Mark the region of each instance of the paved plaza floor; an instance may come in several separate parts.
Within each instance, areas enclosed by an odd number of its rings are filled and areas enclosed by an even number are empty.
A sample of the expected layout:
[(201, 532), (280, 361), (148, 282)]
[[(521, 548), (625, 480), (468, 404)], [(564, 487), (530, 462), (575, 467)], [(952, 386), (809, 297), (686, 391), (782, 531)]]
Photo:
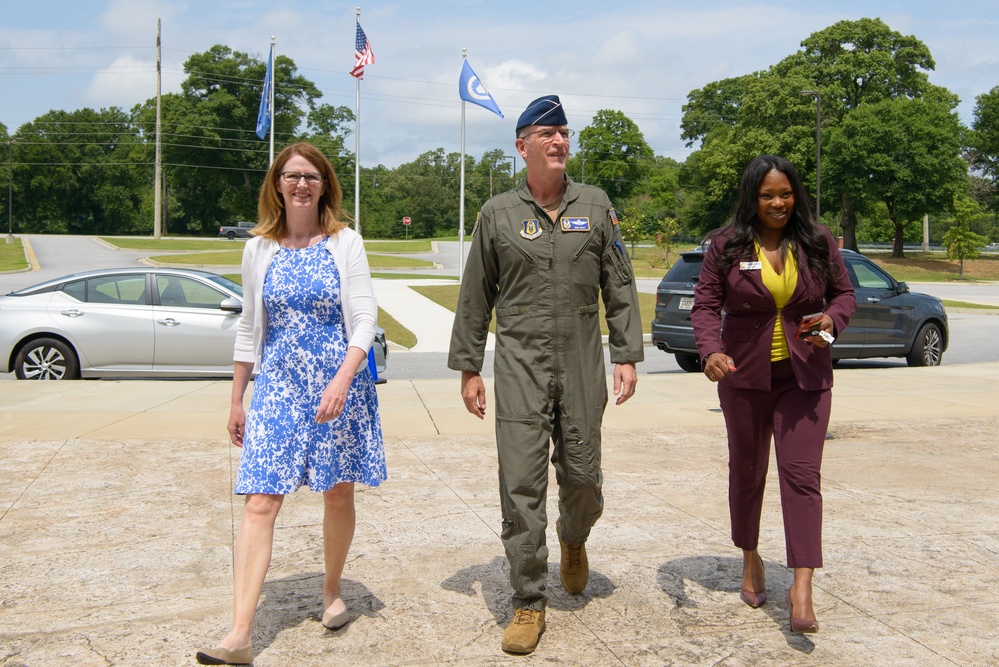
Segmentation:
[[(822, 665), (903, 667), (999, 665), (999, 363), (931, 368), (860, 369), (837, 373), (832, 422), (823, 465), (825, 567), (815, 574), (815, 608), (822, 628), (818, 635), (790, 635), (783, 594), (789, 584), (775, 472), (771, 465), (761, 543), (771, 601), (756, 611), (739, 602), (741, 555), (729, 542), (724, 431), (713, 387), (697, 374), (642, 375), (636, 397), (622, 407), (608, 406), (603, 432), (606, 511), (588, 541), (591, 581), (581, 596), (568, 595), (559, 584), (557, 545), (551, 563), (548, 627), (535, 654), (518, 658), (500, 652), (501, 631), (512, 615), (507, 566), (502, 552), (492, 424), (464, 413), (455, 380), (392, 380), (379, 387), (390, 476), (382, 486), (357, 491), (358, 529), (345, 573), (345, 597), (353, 622), (335, 633), (321, 627), (321, 497), (305, 489), (288, 498), (278, 520), (274, 555), (256, 620), (256, 666), (542, 665), (701, 666)], [(0, 382), (0, 666), (192, 665), (196, 649), (214, 644), (231, 624), (232, 542), (241, 502), (230, 493), (239, 454), (225, 439), (229, 383), (193, 381), (90, 381), (38, 383)], [(549, 542), (554, 544), (555, 482), (551, 477)]]

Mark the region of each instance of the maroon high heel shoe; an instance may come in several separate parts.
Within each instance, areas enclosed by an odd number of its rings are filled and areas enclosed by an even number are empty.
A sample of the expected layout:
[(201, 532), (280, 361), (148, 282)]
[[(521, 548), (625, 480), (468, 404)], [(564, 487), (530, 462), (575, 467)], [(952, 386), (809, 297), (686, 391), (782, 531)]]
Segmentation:
[[(746, 604), (752, 608), (758, 608), (767, 602), (767, 594), (765, 589), (759, 593), (742, 588), (740, 592), (740, 599)], [(757, 554), (762, 569), (764, 565), (761, 557)]]
[(811, 620), (800, 618), (795, 618), (793, 611), (793, 606), (791, 601), (790, 590), (788, 590), (785, 596), (785, 600), (789, 611), (790, 628), (792, 633), (817, 633), (820, 628), (816, 620)]

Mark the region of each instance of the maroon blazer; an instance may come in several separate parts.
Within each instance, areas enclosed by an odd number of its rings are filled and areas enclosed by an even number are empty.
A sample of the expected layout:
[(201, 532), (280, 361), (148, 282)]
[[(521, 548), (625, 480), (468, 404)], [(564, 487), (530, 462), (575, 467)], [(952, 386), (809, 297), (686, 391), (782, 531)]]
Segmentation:
[[(721, 381), (732, 387), (770, 391), (771, 347), (777, 312), (773, 297), (764, 284), (760, 269), (741, 269), (738, 258), (726, 272), (717, 268), (717, 261), (728, 236), (723, 233), (713, 238), (701, 267), (691, 315), (697, 347), (702, 360), (716, 352), (723, 352), (733, 358), (737, 370), (726, 375)], [(781, 312), (783, 328), (787, 337), (792, 367), (799, 387), (804, 390), (823, 390), (833, 385), (831, 352), (829, 347), (819, 348), (793, 335), (802, 316), (822, 311), (833, 319), (835, 337), (845, 329), (856, 308), (854, 291), (837, 245), (826, 228), (830, 248), (829, 257), (838, 269), (836, 279), (822, 285), (812, 276), (806, 276), (807, 266), (799, 266), (797, 286)], [(741, 261), (756, 262), (757, 257), (744, 257)]]

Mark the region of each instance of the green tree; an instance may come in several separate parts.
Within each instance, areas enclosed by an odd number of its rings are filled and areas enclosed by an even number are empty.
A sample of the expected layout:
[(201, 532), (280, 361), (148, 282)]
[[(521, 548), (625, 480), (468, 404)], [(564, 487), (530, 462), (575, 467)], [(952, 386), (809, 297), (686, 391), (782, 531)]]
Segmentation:
[(972, 166), (984, 176), (988, 186), (982, 197), (988, 201), (994, 211), (999, 211), (999, 164), (999, 85), (988, 92), (977, 97), (970, 138), (970, 159)]
[(51, 111), (22, 126), (16, 139), (14, 179), (18, 196), (14, 202), (22, 231), (40, 233), (110, 234), (136, 233), (148, 230), (141, 219), (141, 189), (152, 181), (152, 164), (145, 162), (140, 140), (128, 114), (119, 108), (97, 110), (87, 108), (71, 112)]
[[(188, 76), (181, 85), (182, 93), (162, 96), (162, 152), (166, 182), (177, 200), (168, 225), (195, 234), (213, 234), (219, 225), (237, 220), (255, 218), (260, 182), (268, 166), (268, 142), (257, 137), (255, 129), (266, 62), (222, 45), (216, 45), (205, 52), (192, 55), (183, 66)], [(274, 125), (276, 150), (302, 136), (295, 133), (307, 117), (322, 142), (332, 152), (342, 149), (342, 142), (336, 144), (335, 135), (343, 133), (344, 113), (336, 109), (316, 108), (315, 101), (322, 95), (312, 82), (298, 74), (294, 61), (284, 55), (275, 59), (275, 110)], [(151, 99), (132, 111), (145, 136), (152, 137), (155, 131), (155, 100)]]
[(969, 229), (969, 222), (980, 212), (976, 203), (970, 198), (954, 196), (953, 205), (955, 214), (950, 228), (943, 236), (943, 242), (947, 249), (947, 258), (959, 260), (959, 278), (964, 279), (964, 261), (977, 258), (982, 247), (990, 241), (987, 237), (976, 234)]
[(622, 112), (613, 110), (600, 110), (594, 117), (592, 123), (580, 132), (578, 141), (580, 153), (586, 156), (586, 182), (602, 188), (613, 201), (623, 201), (638, 190), (644, 177), (651, 169), (654, 155), (637, 125)]
[[(386, 180), (385, 204), (380, 215), (390, 222), (390, 238), (401, 238), (406, 233), (401, 224), (402, 217), (409, 216), (412, 220), (409, 230), (409, 237), (425, 238), (456, 234), (458, 229), (460, 162), (460, 153), (445, 153), (443, 148), (421, 154), (415, 161), (401, 165)], [(466, 230), (470, 231), (478, 209), (466, 202)], [(469, 167), (466, 162), (466, 176)]]
[[(947, 93), (929, 84), (927, 72), (935, 67), (929, 51), (918, 39), (895, 32), (879, 19), (865, 19), (839, 22), (810, 36), (802, 42), (802, 49), (763, 72), (717, 82), (690, 93), (684, 109), (683, 136), (690, 141), (702, 140), (699, 153), (707, 153), (692, 162), (689, 157), (681, 175), (681, 183), (689, 189), (683, 207), (683, 220), (693, 219), (700, 230), (721, 224), (720, 213), (732, 210), (739, 171), (752, 157), (765, 152), (780, 153), (796, 164), (809, 188), (815, 185), (815, 99), (800, 94), (803, 89), (820, 93), (823, 141), (852, 111), (868, 104), (899, 98), (943, 100)], [(856, 249), (853, 193), (825, 179), (832, 158), (822, 151), (823, 211), (839, 208), (846, 246)]]
[(342, 173), (353, 172), (353, 154), (345, 146), (346, 138), (352, 131), (351, 124), (354, 120), (354, 114), (348, 107), (342, 106), (335, 107), (328, 104), (322, 104), (317, 106), (309, 112), (307, 121), (308, 133), (301, 138), (309, 141), (322, 151), (331, 161), (338, 174), (338, 179)]
[(685, 140), (688, 147), (705, 138), (718, 127), (734, 127), (737, 123), (745, 89), (753, 75), (740, 76), (711, 83), (698, 90), (691, 91), (687, 97), (687, 103), (682, 106), (683, 115), (681, 123), (681, 138)]
[[(928, 72), (934, 70), (935, 64), (928, 47), (912, 35), (905, 35), (893, 30), (880, 19), (863, 18), (855, 21), (842, 21), (811, 35), (802, 42), (803, 49), (782, 62), (774, 71), (779, 75), (801, 67), (801, 73), (816, 83), (810, 88), (821, 92), (823, 127), (835, 127), (853, 110), (865, 104), (900, 98), (921, 98), (934, 87), (928, 81)], [(823, 207), (830, 212), (836, 205), (840, 208), (845, 247), (856, 250), (854, 205), (851, 199), (852, 191), (826, 186)]]
[(898, 98), (859, 107), (851, 112), (831, 135), (828, 143), (829, 163), (829, 180), (845, 192), (850, 192), (860, 210), (870, 210), (879, 202), (883, 202), (894, 227), (893, 257), (904, 257), (903, 243), (906, 227), (928, 214), (947, 211), (956, 193), (966, 186), (966, 165), (960, 156), (961, 127), (957, 116), (946, 103), (916, 99)]

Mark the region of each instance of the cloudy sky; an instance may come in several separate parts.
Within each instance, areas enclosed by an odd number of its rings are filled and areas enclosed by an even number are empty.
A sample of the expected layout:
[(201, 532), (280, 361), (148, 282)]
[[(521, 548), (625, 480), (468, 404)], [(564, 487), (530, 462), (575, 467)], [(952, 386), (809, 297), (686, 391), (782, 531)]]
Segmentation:
[[(506, 115), (504, 120), (477, 106), (466, 106), (466, 151), (473, 156), (493, 148), (511, 148), (516, 118), (527, 102), (545, 93), (560, 94), (573, 128), (584, 128), (598, 109), (620, 109), (637, 123), (656, 154), (683, 160), (690, 151), (680, 137), (681, 108), (689, 92), (710, 82), (764, 69), (793, 53), (810, 34), (840, 21), (879, 16), (894, 30), (917, 37), (928, 46), (937, 64), (929, 79), (959, 95), (961, 120), (970, 124), (976, 96), (999, 85), (999, 3), (994, 0), (850, 0), (782, 2), (638, 0), (604, 1), (440, 0), (395, 2), (364, 0), (360, 20), (377, 56), (361, 84), (361, 163), (394, 167), (438, 147), (460, 150), (460, 102), (456, 91), (463, 47), (470, 63)], [(0, 0), (0, 122), (13, 130), (48, 110), (131, 106), (155, 95), (156, 25), (162, 19), (163, 91), (178, 92), (185, 59), (218, 43), (265, 59), (272, 34), (279, 53), (292, 57), (302, 75), (316, 83), (328, 103), (355, 108), (355, 86), (352, 78), (355, 4), (325, 0), (294, 2), (243, 0), (46, 0), (44, 6), (22, 1)]]

